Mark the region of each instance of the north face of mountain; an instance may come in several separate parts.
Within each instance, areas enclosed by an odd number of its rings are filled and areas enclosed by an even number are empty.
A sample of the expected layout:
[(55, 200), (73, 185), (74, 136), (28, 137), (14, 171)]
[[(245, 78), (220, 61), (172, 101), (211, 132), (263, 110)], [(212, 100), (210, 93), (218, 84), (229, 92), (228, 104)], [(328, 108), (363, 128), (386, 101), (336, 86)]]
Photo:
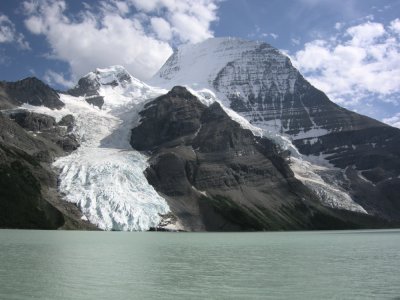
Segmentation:
[(177, 50), (169, 59), (152, 80), (153, 84), (170, 87), (179, 83), (195, 88), (207, 88), (213, 90), (222, 101), (248, 120), (254, 125), (266, 130), (287, 136), (307, 159), (322, 161), (343, 171), (345, 179), (342, 185), (356, 202), (362, 205), (369, 213), (391, 219), (400, 219), (399, 203), (400, 195), (398, 188), (400, 172), (400, 130), (389, 126), (365, 116), (347, 110), (330, 101), (324, 93), (311, 85), (292, 65), (288, 57), (266, 43), (227, 38), (215, 38), (199, 44), (186, 46)]
[(368, 217), (355, 213), (350, 213), (363, 221), (351, 221), (346, 213), (323, 207), (316, 196), (295, 178), (285, 159), (285, 155), (268, 139), (255, 137), (250, 130), (244, 129), (230, 118), (218, 103), (206, 106), (184, 88), (177, 86), (168, 93), (147, 104), (141, 113), (142, 119), (140, 125), (132, 130), (131, 143), (134, 148), (151, 154), (150, 165), (146, 171), (146, 178), (167, 201), (173, 214), (181, 221), (186, 230), (265, 230), (333, 228), (353, 228), (363, 226), (369, 222)]
[(198, 44), (185, 46), (177, 50), (153, 78), (150, 83), (171, 88), (175, 84), (187, 85), (195, 89), (200, 88), (209, 88), (215, 91), (226, 100), (230, 107), (239, 112), (254, 124), (262, 126), (274, 131), (291, 135), (295, 139), (302, 138), (308, 136), (313, 137), (330, 132), (352, 130), (363, 128), (385, 126), (379, 122), (346, 110), (331, 102), (325, 94), (312, 86), (292, 65), (289, 58), (270, 45), (262, 42), (244, 40), (233, 38), (214, 38)]

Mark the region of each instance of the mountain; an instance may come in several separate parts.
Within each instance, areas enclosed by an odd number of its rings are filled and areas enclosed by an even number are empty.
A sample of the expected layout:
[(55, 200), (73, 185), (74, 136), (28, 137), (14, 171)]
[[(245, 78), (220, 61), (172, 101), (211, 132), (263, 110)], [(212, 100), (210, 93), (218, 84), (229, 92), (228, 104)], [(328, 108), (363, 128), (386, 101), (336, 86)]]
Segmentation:
[(391, 127), (380, 122), (347, 110), (330, 101), (324, 93), (311, 85), (292, 65), (289, 58), (268, 44), (229, 38), (215, 38), (196, 45), (188, 45), (175, 52), (150, 82), (156, 85), (170, 88), (177, 84), (183, 84), (194, 89), (199, 88), (206, 88), (214, 91), (224, 104), (237, 112), (252, 124), (267, 131), (281, 134), (289, 138), (306, 160), (313, 162), (318, 161), (333, 168), (342, 169), (342, 184), (352, 199), (363, 207), (370, 213), (390, 219), (398, 219), (400, 215), (399, 197), (400, 193), (400, 129)]
[(81, 78), (75, 87), (63, 93), (58, 93), (37, 79), (29, 78), (15, 83), (1, 82), (0, 90), (0, 193), (0, 227), (27, 228), (56, 228), (118, 230), (176, 230), (203, 231), (374, 228), (397, 226), (400, 222), (400, 130), (342, 108), (330, 101), (326, 95), (312, 86), (292, 65), (287, 57), (268, 44), (229, 38), (215, 38), (196, 45), (188, 45), (178, 49), (148, 83), (136, 79), (121, 66), (97, 69)]
[[(323, 206), (316, 196), (295, 177), (287, 162), (285, 154), (269, 139), (255, 136), (249, 129), (245, 129), (231, 119), (218, 102), (207, 106), (183, 87), (175, 86), (171, 91), (146, 104), (141, 113), (141, 124), (132, 130), (131, 143), (135, 149), (150, 153), (150, 165), (145, 172), (147, 180), (166, 200), (174, 216), (178, 218), (186, 230), (196, 231), (278, 230), (352, 228), (371, 225), (371, 220), (358, 213), (341, 214), (334, 210)], [(359, 219), (357, 224), (350, 216)]]

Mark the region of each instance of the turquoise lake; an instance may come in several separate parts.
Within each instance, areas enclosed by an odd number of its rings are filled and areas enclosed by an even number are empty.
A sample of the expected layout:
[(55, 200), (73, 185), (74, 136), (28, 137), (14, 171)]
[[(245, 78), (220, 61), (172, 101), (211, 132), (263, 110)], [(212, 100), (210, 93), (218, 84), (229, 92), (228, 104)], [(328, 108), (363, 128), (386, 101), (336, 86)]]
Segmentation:
[(400, 230), (328, 231), (302, 232), (218, 233), (116, 232), (40, 231), (11, 230), (0, 230), (0, 299), (170, 299), (400, 299)]

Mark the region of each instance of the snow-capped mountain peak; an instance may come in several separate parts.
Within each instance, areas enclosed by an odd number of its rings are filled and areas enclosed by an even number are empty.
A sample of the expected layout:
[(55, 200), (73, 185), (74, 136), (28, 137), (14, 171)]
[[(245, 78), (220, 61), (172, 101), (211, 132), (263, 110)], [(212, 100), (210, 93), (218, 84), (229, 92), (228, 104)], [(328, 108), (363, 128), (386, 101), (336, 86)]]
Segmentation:
[[(186, 45), (178, 48), (159, 71), (155, 74), (150, 83), (156, 86), (172, 87), (173, 85), (182, 84), (195, 88), (215, 88), (216, 84), (220, 84), (221, 77), (227, 68), (237, 65), (243, 74), (247, 76), (251, 68), (256, 71), (259, 70), (263, 72), (254, 75), (260, 78), (253, 78), (260, 81), (266, 70), (259, 67), (268, 62), (271, 71), (270, 84), (275, 84), (282, 90), (289, 88), (293, 91), (293, 81), (297, 76), (297, 71), (291, 65), (289, 59), (275, 48), (265, 42), (257, 41), (252, 41), (236, 38), (212, 38), (203, 42), (192, 45)], [(291, 85), (285, 84), (284, 80), (292, 80)]]
[(145, 83), (131, 75), (124, 67), (117, 65), (106, 68), (98, 68), (94, 71), (90, 72), (79, 80), (77, 85), (72, 89), (68, 91), (68, 94), (75, 96), (79, 96), (84, 97), (87, 102), (96, 106), (102, 108), (104, 104), (109, 107), (120, 106), (121, 102), (126, 102), (135, 97), (153, 89)]
[(84, 93), (85, 89), (88, 92), (98, 90), (102, 86), (109, 86), (114, 87), (119, 86), (124, 88), (130, 85), (134, 85), (140, 87), (142, 87), (146, 84), (134, 77), (122, 66), (118, 65), (114, 65), (107, 68), (96, 68), (94, 71), (90, 72), (81, 78), (78, 83), (72, 90), (79, 90)]
[(85, 77), (92, 80), (96, 81), (101, 84), (104, 85), (126, 85), (126, 84), (131, 82), (133, 77), (129, 73), (124, 67), (119, 65), (115, 65), (107, 68), (98, 68), (93, 72), (88, 73)]

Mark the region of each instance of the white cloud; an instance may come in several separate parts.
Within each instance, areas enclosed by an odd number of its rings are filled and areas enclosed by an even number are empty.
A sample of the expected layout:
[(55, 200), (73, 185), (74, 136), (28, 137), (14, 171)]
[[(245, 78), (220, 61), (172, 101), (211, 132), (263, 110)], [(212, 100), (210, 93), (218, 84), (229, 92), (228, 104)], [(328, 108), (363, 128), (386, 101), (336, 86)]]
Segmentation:
[(298, 45), (300, 44), (300, 39), (298, 38), (292, 38), (291, 40), (292, 44), (297, 46)]
[(304, 48), (292, 55), (294, 63), (311, 83), (325, 92), (336, 102), (349, 106), (359, 105), (363, 100), (374, 98), (385, 101), (386, 98), (390, 98), (392, 102), (400, 102), (400, 99), (396, 96), (400, 91), (400, 40), (381, 23), (373, 23), (369, 21), (352, 27), (343, 29), (341, 33), (325, 40), (315, 40), (305, 44)]
[(276, 39), (280, 36), (278, 34), (272, 33), (262, 33), (261, 36), (264, 37), (270, 37), (274, 39)]
[(42, 19), (38, 17), (34, 16), (33, 16), (26, 20), (25, 19), (25, 24), (28, 29), (33, 33), (35, 34), (39, 34), (43, 33), (45, 29), (44, 26)]
[(172, 32), (170, 24), (162, 18), (158, 17), (155, 17), (151, 18), (151, 24), (153, 28), (153, 29), (157, 35), (158, 38), (162, 40), (170, 40), (172, 36)]
[(336, 25), (333, 27), (337, 30), (339, 30), (345, 25), (342, 23), (338, 22), (334, 24)]
[(383, 122), (388, 124), (394, 127), (400, 128), (400, 113), (395, 114), (393, 117), (388, 118), (384, 118), (383, 121)]
[(23, 34), (17, 32), (14, 23), (5, 15), (0, 13), (0, 43), (15, 43), (17, 44), (19, 48), (26, 50), (30, 49), (29, 43), (25, 40), (25, 38)]
[(96, 68), (117, 64), (125, 66), (131, 74), (141, 79), (147, 79), (155, 73), (172, 53), (172, 48), (170, 44), (192, 43), (199, 42), (214, 35), (210, 30), (211, 22), (217, 20), (215, 0), (199, 0), (194, 2), (189, 0), (148, 0), (144, 1), (134, 0), (125, 1), (109, 0), (104, 0), (95, 4), (85, 4), (83, 10), (72, 16), (64, 0), (44, 0), (39, 2), (31, 0), (23, 2), (26, 15), (25, 25), (34, 34), (39, 34), (45, 36), (52, 50), (50, 57), (64, 61), (68, 63), (74, 76), (79, 77)]
[(390, 25), (390, 29), (397, 33), (398, 34), (400, 34), (400, 19), (398, 18), (397, 18), (391, 22)]
[(176, 39), (180, 42), (196, 43), (213, 36), (213, 32), (209, 29), (212, 22), (217, 20), (216, 12), (218, 8), (216, 4), (219, 0), (145, 0), (129, 0), (130, 3), (134, 5), (137, 10), (147, 14), (158, 14), (163, 11), (162, 19), (165, 21), (161, 23), (160, 18), (155, 20), (151, 19), (151, 24), (156, 34), (158, 35), (162, 32)]
[(61, 73), (57, 73), (51, 70), (47, 70), (43, 78), (49, 85), (57, 84), (61, 86), (66, 88), (70, 88), (74, 86), (75, 82), (70, 79), (67, 79), (65, 74)]
[(363, 46), (367, 46), (375, 42), (376, 39), (383, 36), (386, 32), (382, 23), (376, 23), (366, 22), (366, 23), (351, 27), (346, 30), (347, 34), (348, 34), (352, 37), (351, 44), (356, 45)]

